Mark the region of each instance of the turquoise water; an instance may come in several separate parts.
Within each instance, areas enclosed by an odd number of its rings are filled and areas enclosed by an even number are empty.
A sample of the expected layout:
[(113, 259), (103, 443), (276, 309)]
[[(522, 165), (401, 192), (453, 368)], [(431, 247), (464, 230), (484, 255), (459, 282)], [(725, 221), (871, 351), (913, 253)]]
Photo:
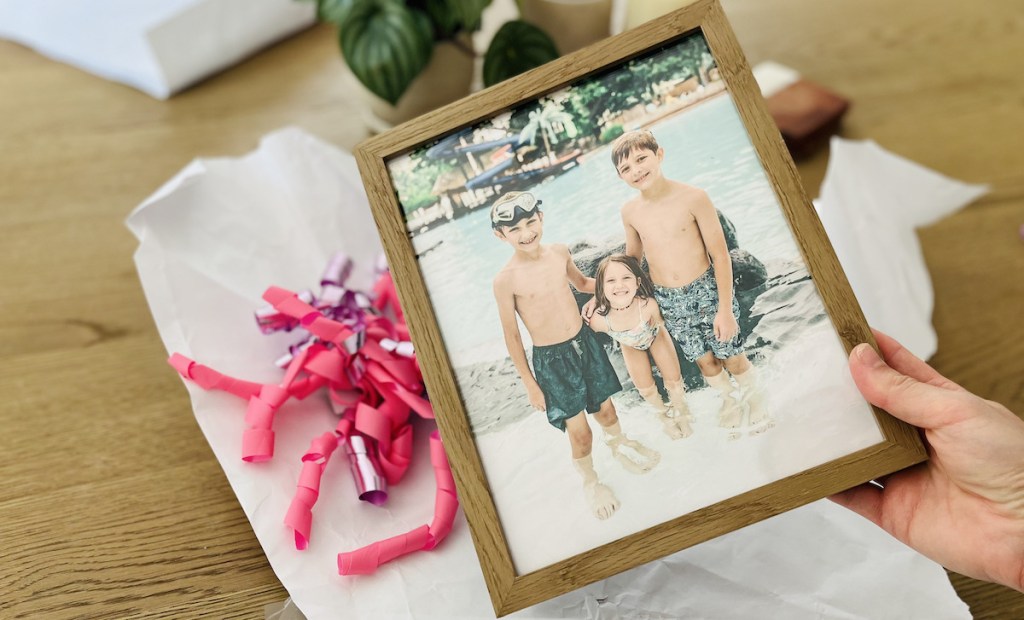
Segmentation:
[[(714, 204), (736, 224), (739, 245), (767, 264), (779, 260), (801, 261), (797, 246), (730, 97), (725, 94), (650, 126), (666, 154), (663, 169), (665, 176), (706, 189)], [(453, 366), (458, 367), (507, 357), (492, 293), (492, 280), (511, 255), (512, 249), (492, 235), (487, 209), (483, 209), (414, 237), (417, 252), (443, 242), (420, 258), (420, 264)], [(570, 245), (583, 240), (595, 243), (624, 239), (618, 208), (636, 192), (618, 178), (611, 163), (608, 147), (589, 152), (582, 163), (574, 169), (531, 190), (544, 202), (544, 242)], [(527, 343), (528, 335), (521, 329)]]

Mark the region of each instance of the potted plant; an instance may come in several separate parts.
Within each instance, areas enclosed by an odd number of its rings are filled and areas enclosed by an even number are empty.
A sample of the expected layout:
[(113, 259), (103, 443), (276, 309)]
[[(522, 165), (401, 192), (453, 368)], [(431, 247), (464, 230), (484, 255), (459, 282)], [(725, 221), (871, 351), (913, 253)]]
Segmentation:
[[(470, 35), (480, 28), (482, 13), (492, 0), (316, 0), (320, 19), (337, 25), (340, 46), (345, 62), (357, 80), (379, 100), (369, 102), (377, 117), (389, 124), (405, 120), (468, 94), (470, 86), (475, 56)], [(505, 22), (494, 36), (484, 56), (483, 81), (488, 86), (554, 59), (559, 55), (551, 38), (539, 28), (519, 19)]]

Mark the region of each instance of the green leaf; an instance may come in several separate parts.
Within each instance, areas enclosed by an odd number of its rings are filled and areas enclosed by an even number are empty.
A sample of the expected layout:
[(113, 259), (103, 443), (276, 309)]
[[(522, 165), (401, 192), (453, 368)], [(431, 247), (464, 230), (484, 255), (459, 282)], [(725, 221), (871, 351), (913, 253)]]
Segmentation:
[(449, 9), (456, 17), (456, 21), (461, 25), (461, 29), (470, 32), (480, 29), (482, 14), (485, 8), (491, 4), (491, 0), (442, 0), (448, 5)]
[(407, 5), (424, 11), (430, 16), (438, 40), (450, 39), (461, 32), (472, 32), (479, 29), (483, 10), (490, 4), (492, 0), (406, 0)]
[(344, 58), (359, 81), (375, 94), (394, 105), (415, 78), (429, 62), (434, 46), (433, 34), (429, 18), (422, 12), (410, 9), (400, 2), (392, 0), (352, 0), (352, 4), (339, 28), (339, 39)]
[(484, 86), (490, 86), (557, 58), (559, 54), (552, 39), (542, 30), (522, 20), (513, 20), (505, 23), (495, 35), (485, 55), (483, 70)]
[(317, 0), (318, 12), (318, 17), (321, 21), (340, 24), (345, 20), (345, 15), (353, 4), (353, 0)]
[(439, 39), (446, 39), (452, 37), (459, 29), (460, 25), (458, 12), (452, 10), (448, 0), (426, 0), (424, 8), (432, 21), (436, 32)]

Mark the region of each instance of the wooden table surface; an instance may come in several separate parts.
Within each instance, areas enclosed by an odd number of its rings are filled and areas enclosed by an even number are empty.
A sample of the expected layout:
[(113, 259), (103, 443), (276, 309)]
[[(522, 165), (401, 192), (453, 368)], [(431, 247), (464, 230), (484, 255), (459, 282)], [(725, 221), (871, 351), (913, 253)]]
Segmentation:
[[(122, 224), (131, 209), (196, 156), (240, 155), (254, 148), (262, 134), (292, 124), (348, 149), (366, 134), (352, 115), (333, 32), (320, 26), (276, 46), (164, 103), (49, 60), (13, 43), (0, 42), (0, 392), (0, 455), (0, 617), (262, 617), (263, 606), (286, 597), (193, 418), (185, 390), (169, 366), (133, 268), (134, 239)], [(875, 139), (881, 146), (955, 178), (992, 185), (992, 192), (965, 210), (919, 232), (936, 291), (934, 322), (940, 337), (933, 365), (969, 389), (1024, 413), (1024, 245), (1017, 230), (1024, 222), (1024, 6), (1016, 2), (845, 0), (841, 2), (725, 0), (725, 8), (752, 63), (773, 58), (853, 99), (843, 135)], [(978, 618), (1024, 618), (1024, 595), (952, 574), (953, 584)], [(800, 166), (808, 191), (814, 196), (824, 174), (827, 153)]]

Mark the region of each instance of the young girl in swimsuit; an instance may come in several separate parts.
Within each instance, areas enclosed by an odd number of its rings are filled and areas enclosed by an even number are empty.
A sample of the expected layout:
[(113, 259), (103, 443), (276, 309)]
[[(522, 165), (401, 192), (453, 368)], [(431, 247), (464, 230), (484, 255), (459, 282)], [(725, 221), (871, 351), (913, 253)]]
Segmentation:
[[(692, 434), (679, 363), (672, 340), (667, 331), (662, 329), (663, 319), (654, 297), (652, 284), (636, 259), (625, 254), (611, 254), (599, 264), (595, 278), (596, 282), (595, 299), (598, 306), (589, 326), (595, 331), (606, 333), (620, 344), (629, 375), (640, 394), (658, 413), (666, 433), (673, 439), (683, 438)], [(648, 352), (661, 373), (670, 399), (671, 408), (664, 403), (655, 384)]]

